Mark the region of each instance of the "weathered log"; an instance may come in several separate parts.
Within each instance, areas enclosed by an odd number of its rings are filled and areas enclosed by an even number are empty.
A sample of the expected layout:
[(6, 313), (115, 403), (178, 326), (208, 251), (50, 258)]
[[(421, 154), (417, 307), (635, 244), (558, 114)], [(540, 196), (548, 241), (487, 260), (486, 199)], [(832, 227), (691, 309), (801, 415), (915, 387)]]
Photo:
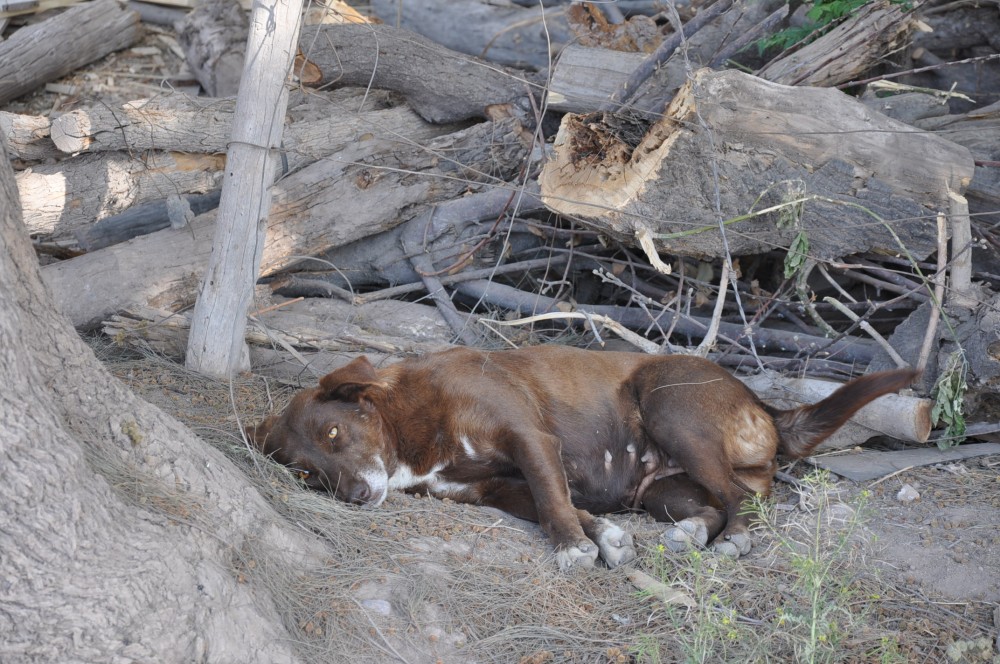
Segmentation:
[[(89, 252), (116, 244), (172, 226), (183, 226), (183, 223), (177, 224), (172, 217), (169, 198), (131, 207), (123, 213), (106, 218), (77, 230), (74, 234), (82, 250)], [(218, 207), (221, 192), (217, 190), (206, 194), (194, 194), (181, 197), (191, 214), (198, 215)]]
[[(400, 144), (389, 140), (376, 139), (348, 144), (335, 154), (282, 179), (275, 186), (261, 271), (266, 276), (302, 259), (392, 227), (417, 215), (429, 206), (481, 188), (484, 183), (513, 179), (527, 158), (527, 148), (519, 125), (512, 121), (501, 123), (484, 123), (429, 142), (426, 146)], [(99, 322), (113, 312), (138, 303), (174, 311), (190, 303), (210, 249), (214, 212), (198, 217), (189, 228), (165, 230), (43, 268), (43, 274), (59, 307), (78, 326), (89, 326)]]
[[(821, 444), (820, 450), (841, 449), (858, 445), (875, 436), (883, 435), (902, 440), (921, 443), (927, 442), (931, 429), (931, 409), (933, 405), (929, 399), (896, 394), (883, 397), (869, 404), (853, 416), (849, 424)], [(784, 377), (771, 373), (763, 373), (739, 378), (760, 397), (778, 408), (791, 408), (822, 400), (841, 387), (840, 383), (813, 379)]]
[[(183, 95), (171, 95), (166, 97), (129, 102), (116, 110), (103, 106), (69, 112), (55, 120), (52, 132), (57, 146), (69, 153), (121, 150), (165, 149), (196, 153), (225, 153), (230, 140), (235, 102), (233, 98), (211, 100), (193, 99)], [(282, 142), (283, 155), (282, 172), (287, 173), (326, 156), (344, 143), (376, 137), (406, 137), (398, 140), (419, 141), (441, 135), (455, 128), (430, 125), (404, 105), (357, 112), (363, 98), (352, 96), (342, 100), (330, 100), (318, 111), (311, 105), (290, 111)]]
[(807, 85), (827, 87), (854, 80), (890, 53), (900, 48), (907, 40), (913, 21), (901, 4), (890, 4), (888, 0), (880, 0), (862, 6), (848, 19), (812, 43), (779, 57), (758, 71), (757, 75), (767, 80), (788, 85)]
[(209, 97), (219, 97), (236, 96), (243, 68), (249, 24), (247, 16), (237, 0), (203, 0), (176, 25), (178, 41), (185, 52), (188, 65)]
[(879, 89), (869, 86), (860, 98), (866, 106), (891, 118), (907, 124), (916, 125), (919, 120), (948, 115), (948, 106), (943, 99), (927, 94), (914, 92), (878, 97)]
[(57, 149), (50, 138), (51, 119), (44, 117), (18, 114), (0, 111), (0, 132), (5, 138), (9, 157), (25, 161), (40, 161), (65, 156), (62, 152)]
[(133, 205), (160, 200), (171, 194), (203, 193), (218, 188), (225, 163), (224, 156), (175, 152), (148, 152), (139, 156), (123, 152), (109, 152), (98, 154), (88, 154), (53, 164), (40, 164), (18, 173), (16, 179), (27, 228), (33, 236), (57, 241), (75, 238), (75, 232), (98, 220), (122, 213)]
[(563, 8), (522, 7), (481, 0), (422, 0), (418, 2), (393, 0), (372, 0), (371, 11), (386, 24), (411, 31), (455, 51), (479, 57), (502, 65), (539, 70), (548, 68), (561, 47), (571, 39)]
[(126, 9), (116, 0), (97, 0), (76, 6), (45, 21), (17, 30), (9, 39), (0, 42), (0, 105), (38, 88), (44, 83), (68, 74), (85, 64), (95, 61), (114, 51), (126, 48), (139, 39), (142, 31), (137, 13)]
[[(674, 99), (663, 118), (644, 133), (622, 118), (565, 116), (555, 142), (555, 155), (544, 167), (540, 180), (545, 205), (628, 242), (652, 238), (660, 251), (707, 257), (760, 253), (789, 244), (802, 231), (808, 238), (810, 256), (829, 258), (875, 249), (897, 252), (905, 247), (916, 256), (925, 256), (936, 248), (936, 229), (922, 220), (949, 208), (948, 191), (963, 192), (973, 174), (972, 156), (966, 148), (881, 116), (838, 90), (781, 86), (737, 71), (715, 72), (700, 69)], [(798, 223), (779, 224), (781, 209), (798, 211)], [(893, 236), (883, 224), (892, 224)]]
[[(322, 298), (284, 300), (279, 298), (275, 305), (262, 313), (251, 312), (251, 320), (246, 330), (246, 343), (303, 351), (316, 350), (343, 352), (373, 350), (383, 353), (412, 354), (432, 352), (449, 347), (450, 330), (433, 307), (421, 304), (392, 300), (379, 301), (358, 305)], [(176, 313), (142, 306), (135, 306), (111, 317), (101, 325), (103, 333), (119, 342), (142, 348), (149, 348), (170, 358), (184, 360), (191, 321), (189, 312)]]
[(539, 97), (544, 85), (537, 77), (518, 70), (510, 69), (453, 51), (408, 31), (377, 25), (323, 25), (303, 27), (300, 41), (304, 55), (322, 71), (324, 84), (358, 86), (394, 90), (404, 95), (413, 109), (428, 121), (438, 123), (453, 122), (503, 113), (505, 106), (514, 105), (507, 113), (514, 111), (525, 114), (532, 110), (527, 98), (530, 93)]
[[(659, 117), (666, 105), (685, 81), (691, 66), (707, 66), (726, 52), (731, 44), (752, 31), (775, 11), (783, 6), (782, 2), (775, 0), (760, 2), (735, 2), (730, 9), (700, 29), (686, 40), (683, 51), (677, 52), (644, 83), (639, 88), (628, 104), (629, 109), (653, 118)], [(548, 101), (548, 105), (556, 110), (582, 113), (597, 110), (611, 95), (623, 85), (635, 69), (643, 64), (646, 55), (620, 52), (601, 48), (587, 48), (572, 44), (564, 49), (553, 71)]]
[[(1000, 101), (986, 107), (959, 115), (952, 115), (925, 118), (915, 121), (915, 126), (935, 133), (953, 142), (968, 148), (976, 160), (982, 162), (1000, 162)], [(996, 216), (1000, 206), (1000, 168), (985, 163), (976, 167), (974, 176), (965, 195), (968, 199), (970, 212), (980, 215), (989, 213)]]

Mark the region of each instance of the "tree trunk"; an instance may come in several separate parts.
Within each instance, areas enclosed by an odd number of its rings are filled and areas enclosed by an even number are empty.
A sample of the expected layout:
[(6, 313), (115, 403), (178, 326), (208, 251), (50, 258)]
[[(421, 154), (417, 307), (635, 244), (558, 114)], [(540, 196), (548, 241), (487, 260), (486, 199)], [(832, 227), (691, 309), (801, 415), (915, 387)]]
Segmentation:
[(295, 56), (302, 9), (302, 0), (264, 0), (255, 4), (251, 18), (246, 60), (237, 101), (212, 249), (193, 314), (186, 363), (187, 368), (212, 376), (225, 378), (250, 369), (250, 359), (244, 337), (248, 313), (263, 251), (275, 172), (288, 98), (286, 83)]
[(319, 550), (303, 532), (284, 525), (237, 468), (169, 416), (137, 398), (105, 370), (52, 305), (20, 217), (12, 173), (5, 154), (0, 149), (0, 372), (5, 377), (0, 386), (0, 481), (0, 558), (4, 562), (0, 591), (0, 661), (112, 662), (117, 661), (190, 662), (194, 661), (289, 662), (297, 660), (266, 588), (238, 581), (232, 563), (247, 545), (288, 561)]

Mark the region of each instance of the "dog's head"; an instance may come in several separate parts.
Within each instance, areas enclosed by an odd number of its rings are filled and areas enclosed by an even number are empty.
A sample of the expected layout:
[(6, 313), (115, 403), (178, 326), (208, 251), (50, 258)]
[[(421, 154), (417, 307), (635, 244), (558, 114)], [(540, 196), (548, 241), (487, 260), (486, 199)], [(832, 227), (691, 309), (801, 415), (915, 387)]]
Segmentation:
[(262, 452), (299, 473), (308, 486), (329, 491), (342, 501), (377, 506), (385, 499), (388, 490), (387, 449), (383, 424), (376, 405), (389, 385), (380, 380), (375, 369), (366, 358), (361, 357), (323, 377), (318, 387), (306, 389), (296, 394), (284, 411), (246, 429), (246, 434)]

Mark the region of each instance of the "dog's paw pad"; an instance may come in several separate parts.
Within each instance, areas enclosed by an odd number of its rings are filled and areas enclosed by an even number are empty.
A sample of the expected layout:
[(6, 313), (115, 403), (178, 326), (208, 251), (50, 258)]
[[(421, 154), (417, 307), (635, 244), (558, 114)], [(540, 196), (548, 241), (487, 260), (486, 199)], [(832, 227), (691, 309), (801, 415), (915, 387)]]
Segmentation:
[(602, 558), (610, 569), (631, 561), (637, 557), (637, 553), (635, 549), (631, 535), (615, 524), (605, 519), (598, 519), (598, 534), (596, 541)]
[(574, 568), (591, 568), (595, 565), (598, 555), (598, 547), (589, 541), (584, 541), (572, 546), (567, 546), (558, 551), (556, 555), (557, 563), (561, 571), (567, 571)]
[(704, 547), (709, 539), (706, 524), (700, 519), (692, 518), (681, 520), (665, 531), (661, 537), (664, 545), (673, 552), (682, 552), (691, 548)]
[(751, 546), (751, 539), (748, 533), (735, 533), (726, 537), (719, 537), (712, 545), (712, 550), (718, 554), (733, 558), (737, 558), (750, 552)]

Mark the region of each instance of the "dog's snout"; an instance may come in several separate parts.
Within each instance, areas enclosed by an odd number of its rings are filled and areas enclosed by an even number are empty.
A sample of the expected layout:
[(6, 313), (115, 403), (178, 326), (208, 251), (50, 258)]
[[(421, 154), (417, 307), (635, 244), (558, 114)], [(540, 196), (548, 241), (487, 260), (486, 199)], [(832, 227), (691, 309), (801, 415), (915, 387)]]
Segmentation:
[(350, 502), (358, 504), (365, 504), (371, 501), (372, 493), (371, 487), (364, 482), (360, 482), (354, 486), (350, 493), (349, 498)]

